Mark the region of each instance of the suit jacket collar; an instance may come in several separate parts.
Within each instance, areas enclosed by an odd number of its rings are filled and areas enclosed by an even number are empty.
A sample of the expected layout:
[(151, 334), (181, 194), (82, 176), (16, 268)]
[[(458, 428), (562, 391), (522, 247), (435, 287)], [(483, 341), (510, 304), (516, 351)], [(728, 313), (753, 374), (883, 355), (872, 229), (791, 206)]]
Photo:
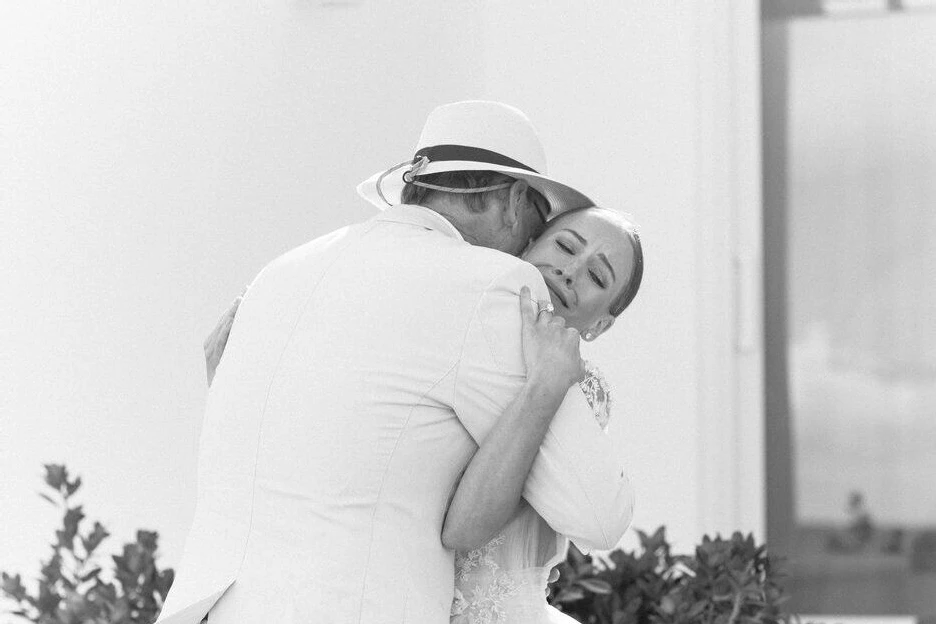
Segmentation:
[(413, 224), (430, 229), (459, 240), (464, 240), (463, 236), (452, 223), (439, 213), (423, 206), (412, 204), (397, 204), (387, 209), (375, 218), (379, 221), (386, 221)]

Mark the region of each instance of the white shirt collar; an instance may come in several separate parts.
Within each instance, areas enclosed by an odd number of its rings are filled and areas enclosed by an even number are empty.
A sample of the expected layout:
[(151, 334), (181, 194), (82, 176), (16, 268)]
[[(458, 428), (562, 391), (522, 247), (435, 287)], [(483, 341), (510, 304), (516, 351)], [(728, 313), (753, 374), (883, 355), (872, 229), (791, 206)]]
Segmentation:
[(428, 229), (441, 232), (443, 234), (460, 240), (464, 240), (463, 236), (451, 222), (439, 213), (423, 206), (412, 204), (398, 204), (386, 209), (383, 213), (376, 217), (377, 220), (412, 224), (422, 226)]

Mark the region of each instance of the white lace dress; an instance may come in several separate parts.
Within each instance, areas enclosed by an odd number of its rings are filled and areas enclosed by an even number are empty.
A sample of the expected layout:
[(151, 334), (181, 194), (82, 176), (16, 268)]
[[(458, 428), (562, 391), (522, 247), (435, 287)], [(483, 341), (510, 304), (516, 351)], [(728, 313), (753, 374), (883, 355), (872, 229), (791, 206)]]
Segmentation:
[[(482, 548), (465, 552), (457, 550), (455, 558), (455, 588), (449, 624), (538, 624), (575, 623), (576, 621), (548, 605), (546, 598), (547, 581), (551, 568), (564, 559), (568, 543), (566, 538), (554, 532), (527, 502), (521, 499), (521, 507), (500, 533)], [(610, 413), (611, 398), (608, 386), (598, 369), (586, 364), (586, 377), (580, 384), (599, 426), (606, 432)]]

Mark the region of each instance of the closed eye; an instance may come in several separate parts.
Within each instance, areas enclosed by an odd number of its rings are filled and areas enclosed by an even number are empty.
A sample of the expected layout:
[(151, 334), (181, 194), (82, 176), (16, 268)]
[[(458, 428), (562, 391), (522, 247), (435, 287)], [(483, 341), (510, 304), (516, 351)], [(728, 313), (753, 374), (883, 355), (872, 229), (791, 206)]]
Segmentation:
[(606, 287), (603, 281), (595, 272), (591, 271), (589, 273), (592, 279), (599, 287), (603, 289), (606, 288)]
[(564, 252), (571, 254), (573, 251), (571, 247), (561, 241), (557, 240), (556, 242), (557, 246), (561, 248)]

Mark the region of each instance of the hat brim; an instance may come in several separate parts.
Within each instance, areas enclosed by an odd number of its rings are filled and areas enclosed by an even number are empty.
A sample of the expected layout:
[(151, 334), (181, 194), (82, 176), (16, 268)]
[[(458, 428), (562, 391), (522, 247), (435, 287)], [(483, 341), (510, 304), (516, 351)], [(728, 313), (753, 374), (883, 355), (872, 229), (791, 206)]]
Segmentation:
[[(550, 208), (549, 219), (565, 211), (596, 205), (585, 195), (571, 187), (545, 176), (522, 169), (472, 161), (439, 161), (429, 163), (419, 171), (418, 176), (453, 171), (495, 171), (526, 182), (533, 188), (542, 194), (549, 204)], [(380, 189), (387, 201), (382, 198), (377, 188), (378, 181), (385, 171), (378, 172), (357, 186), (357, 191), (360, 196), (382, 211), (401, 202), (401, 197), (404, 186), (403, 174), (409, 169), (404, 167), (391, 172), (380, 181)]]

